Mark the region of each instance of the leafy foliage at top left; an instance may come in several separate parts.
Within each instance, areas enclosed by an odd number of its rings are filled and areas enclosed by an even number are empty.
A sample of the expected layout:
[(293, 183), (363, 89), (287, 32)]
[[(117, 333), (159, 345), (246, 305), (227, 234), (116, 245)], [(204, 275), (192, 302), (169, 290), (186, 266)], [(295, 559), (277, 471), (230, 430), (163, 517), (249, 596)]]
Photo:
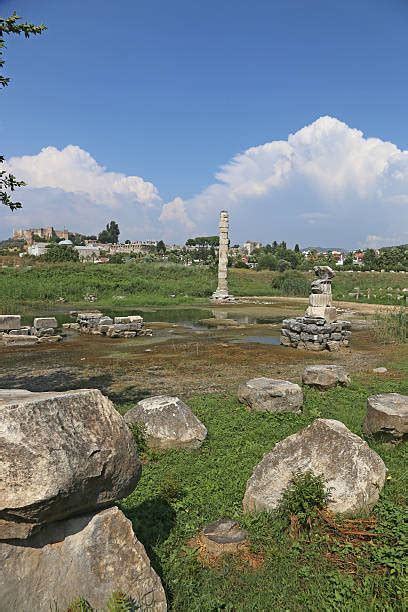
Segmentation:
[[(14, 12), (10, 17), (6, 18), (0, 17), (0, 70), (2, 71), (5, 61), (3, 57), (3, 49), (6, 48), (5, 39), (6, 35), (21, 34), (28, 38), (32, 35), (37, 35), (42, 33), (47, 27), (42, 24), (37, 26), (26, 22), (22, 23), (19, 16)], [(4, 170), (0, 170), (0, 199), (1, 203), (7, 206), (12, 210), (22, 207), (20, 202), (13, 202), (9, 193), (14, 191), (16, 187), (20, 187), (25, 185), (25, 183), (16, 179), (16, 177)], [(4, 87), (8, 86), (10, 79), (2, 74), (0, 74), (0, 87)], [(0, 164), (4, 162), (4, 156), (0, 156)]]

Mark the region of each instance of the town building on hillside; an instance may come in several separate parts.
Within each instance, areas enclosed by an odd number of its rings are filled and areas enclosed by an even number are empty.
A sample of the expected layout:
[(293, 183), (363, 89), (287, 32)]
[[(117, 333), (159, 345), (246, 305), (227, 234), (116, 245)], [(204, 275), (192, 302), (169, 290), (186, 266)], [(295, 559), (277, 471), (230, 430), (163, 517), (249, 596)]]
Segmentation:
[(27, 251), (28, 255), (34, 256), (36, 257), (41, 256), (45, 254), (49, 243), (44, 243), (36, 242), (28, 246)]
[(65, 240), (69, 238), (69, 231), (65, 229), (61, 230), (56, 230), (51, 226), (43, 228), (39, 228), (21, 229), (13, 230), (13, 234), (12, 236), (13, 240), (25, 240), (28, 244), (32, 244), (34, 241), (34, 236), (41, 238), (45, 240), (50, 240), (56, 237), (61, 240)]
[(78, 252), (80, 260), (92, 260), (94, 261), (99, 258), (101, 250), (101, 245), (89, 244), (85, 246), (75, 246), (74, 249)]
[(158, 243), (157, 241), (149, 240), (143, 241), (138, 241), (127, 243), (114, 244), (104, 245), (107, 251), (111, 254), (122, 253), (120, 254), (133, 253), (147, 253), (156, 248)]
[(258, 249), (262, 247), (262, 243), (261, 242), (251, 241), (247, 240), (243, 245), (243, 249), (245, 253), (249, 256), (254, 252), (254, 250)]

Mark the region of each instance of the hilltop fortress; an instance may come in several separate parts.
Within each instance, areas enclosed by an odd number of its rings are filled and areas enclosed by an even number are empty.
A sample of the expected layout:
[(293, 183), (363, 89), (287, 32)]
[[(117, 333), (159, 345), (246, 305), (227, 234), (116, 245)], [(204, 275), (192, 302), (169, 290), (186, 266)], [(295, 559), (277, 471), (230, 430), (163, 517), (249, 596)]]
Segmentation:
[(43, 228), (21, 229), (13, 230), (13, 234), (12, 236), (13, 240), (25, 240), (28, 244), (32, 244), (34, 241), (34, 236), (37, 236), (42, 239), (49, 240), (56, 237), (62, 240), (67, 240), (69, 237), (69, 233), (67, 229), (61, 230), (56, 230), (51, 226)]

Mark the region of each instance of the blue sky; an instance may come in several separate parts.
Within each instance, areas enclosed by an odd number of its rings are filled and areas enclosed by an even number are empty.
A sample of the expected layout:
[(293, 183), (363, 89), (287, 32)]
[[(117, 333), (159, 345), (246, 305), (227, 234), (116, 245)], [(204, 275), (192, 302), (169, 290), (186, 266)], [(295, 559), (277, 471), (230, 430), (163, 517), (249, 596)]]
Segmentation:
[[(408, 241), (403, 225), (408, 226), (408, 162), (404, 153), (408, 148), (408, 3), (404, 0), (253, 0), (173, 0), (66, 1), (44, 0), (0, 0), (2, 17), (15, 10), (27, 20), (48, 25), (48, 31), (33, 40), (10, 39), (5, 55), (10, 86), (1, 93), (0, 129), (1, 151), (31, 186), (22, 190), (23, 212), (0, 212), (0, 238), (9, 233), (11, 227), (34, 223), (65, 224), (82, 231), (96, 230), (113, 217), (122, 222), (122, 237), (164, 237), (178, 241), (191, 234), (216, 231), (217, 211), (227, 202), (235, 240), (254, 239), (353, 246)], [(271, 153), (258, 168), (258, 157), (244, 152), (265, 143), (283, 142), (306, 126), (315, 126), (306, 134), (308, 151), (295, 149)], [(296, 165), (276, 182), (273, 177), (281, 160), (296, 157)], [(347, 180), (356, 154), (367, 178)], [(335, 189), (328, 183), (333, 169), (342, 166), (342, 172)], [(106, 170), (105, 182), (81, 190), (81, 185), (100, 178)], [(332, 162), (324, 168), (327, 181), (317, 179), (327, 158)], [(320, 168), (310, 173), (309, 155)], [(363, 132), (358, 143), (350, 127)], [(373, 147), (370, 138), (380, 139), (381, 147)], [(36, 157), (49, 146), (46, 160)], [(71, 191), (61, 175), (75, 184)], [(219, 174), (221, 166), (228, 168), (223, 179)], [(103, 184), (111, 195), (103, 200)], [(131, 177), (141, 177), (136, 189)], [(342, 211), (336, 224), (333, 212)], [(241, 167), (243, 173), (238, 180), (235, 175)], [(80, 149), (64, 149), (71, 144)], [(394, 178), (402, 172), (404, 180)]]

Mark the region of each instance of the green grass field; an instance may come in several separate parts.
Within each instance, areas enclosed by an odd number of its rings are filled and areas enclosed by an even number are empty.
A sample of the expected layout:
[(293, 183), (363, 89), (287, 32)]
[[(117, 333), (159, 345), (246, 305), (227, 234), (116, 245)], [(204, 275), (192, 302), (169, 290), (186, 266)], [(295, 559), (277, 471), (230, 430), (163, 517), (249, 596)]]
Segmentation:
[[(241, 508), (246, 482), (262, 456), (280, 440), (306, 426), (316, 417), (334, 418), (343, 422), (354, 432), (360, 435), (367, 397), (377, 392), (397, 391), (408, 394), (408, 381), (397, 376), (392, 382), (381, 382), (372, 378), (356, 379), (349, 388), (338, 388), (325, 393), (306, 389), (303, 415), (250, 413), (233, 397), (218, 395), (194, 397), (189, 403), (196, 414), (208, 427), (208, 438), (199, 451), (170, 451), (148, 455), (140, 483), (132, 495), (121, 503), (121, 507), (132, 520), (137, 537), (143, 542), (155, 568), (161, 576), (168, 595), (170, 610), (193, 611), (346, 610), (406, 610), (408, 545), (406, 493), (408, 489), (408, 444), (395, 446), (369, 442), (381, 456), (389, 470), (386, 484), (374, 512), (376, 519), (375, 538), (341, 537), (323, 523), (298, 538), (290, 536), (287, 522), (275, 513), (243, 514)], [(225, 557), (221, 564), (210, 567), (200, 564), (197, 549), (187, 544), (207, 523), (224, 517), (235, 519), (248, 531), (253, 556), (262, 560), (256, 570), (237, 558)]]
[[(0, 270), (0, 312), (20, 311), (40, 304), (53, 305), (62, 297), (69, 305), (86, 305), (83, 298), (87, 294), (95, 294), (99, 306), (155, 306), (198, 302), (207, 299), (217, 286), (216, 270), (203, 266), (185, 267), (171, 264), (141, 263), (95, 265), (91, 264), (69, 263), (4, 268)], [(397, 295), (406, 295), (401, 291), (408, 286), (408, 275), (401, 273), (344, 273), (337, 273), (333, 286), (334, 298), (356, 301), (356, 296), (350, 296), (358, 286), (360, 290), (358, 301), (392, 304), (400, 304), (405, 302), (397, 299)], [(272, 288), (272, 280), (277, 277), (277, 272), (230, 269), (230, 291), (238, 296), (265, 295), (278, 295), (279, 291)], [(313, 278), (312, 274), (304, 273), (309, 280)]]

